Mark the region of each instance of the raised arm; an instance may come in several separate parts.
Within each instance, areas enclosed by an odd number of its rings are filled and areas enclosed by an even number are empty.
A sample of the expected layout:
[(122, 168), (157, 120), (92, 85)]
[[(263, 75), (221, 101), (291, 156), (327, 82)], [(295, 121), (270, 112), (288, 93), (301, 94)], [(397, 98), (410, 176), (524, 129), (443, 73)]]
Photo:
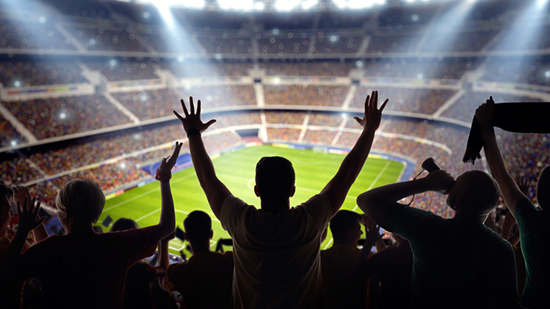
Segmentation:
[(375, 222), (385, 228), (388, 219), (386, 215), (386, 210), (390, 207), (394, 206), (407, 207), (397, 202), (401, 199), (412, 195), (429, 191), (446, 192), (455, 182), (453, 177), (446, 172), (441, 170), (437, 170), (429, 173), (426, 177), (420, 179), (387, 185), (372, 189), (361, 194), (357, 199), (357, 204), (365, 213), (369, 217)]
[[(12, 187), (12, 188), (14, 192), (14, 199), (15, 201), (21, 203), (19, 204), (24, 204), (26, 198), (30, 201), (32, 197), (31, 196), (29, 191), (27, 187), (21, 186), (14, 186), (16, 187)], [(44, 224), (39, 224), (33, 231), (34, 237), (37, 243), (40, 242), (49, 236)]]
[(7, 253), (8, 260), (12, 259), (20, 255), (24, 246), (27, 237), (29, 232), (36, 228), (37, 226), (41, 225), (45, 217), (39, 218), (38, 214), (40, 207), (40, 202), (36, 201), (36, 198), (25, 197), (22, 204), (18, 199), (17, 203), (19, 216), (19, 221), (18, 228), (11, 243)]
[(226, 197), (232, 194), (229, 190), (218, 178), (215, 172), (214, 166), (205, 148), (201, 135), (215, 120), (213, 119), (204, 124), (200, 119), (201, 107), (201, 100), (198, 101), (196, 112), (194, 107), (193, 98), (189, 97), (190, 105), (189, 113), (182, 99), (181, 102), (185, 118), (175, 111), (173, 112), (181, 122), (189, 140), (189, 147), (195, 171), (201, 186), (205, 193), (211, 208), (216, 217), (220, 218), (222, 204)]
[(370, 151), (376, 131), (380, 125), (382, 112), (388, 102), (387, 98), (378, 110), (378, 91), (373, 91), (371, 96), (367, 96), (364, 106), (364, 118), (353, 117), (363, 128), (360, 136), (353, 148), (344, 159), (338, 171), (321, 192), (327, 195), (331, 202), (333, 215), (337, 213), (344, 201), (350, 188), (356, 179), (364, 164)]
[(176, 142), (176, 146), (172, 155), (169, 159), (163, 158), (157, 172), (156, 179), (160, 181), (161, 195), (161, 216), (157, 227), (161, 229), (161, 240), (175, 231), (175, 220), (174, 205), (170, 185), (171, 171), (175, 164), (179, 155), (180, 150), (183, 144)]
[(496, 139), (493, 126), (494, 108), (495, 104), (491, 96), (486, 102), (477, 108), (475, 115), (481, 126), (485, 154), (492, 176), (498, 183), (506, 204), (513, 216), (514, 214), (515, 206), (520, 199), (525, 197), (511, 175), (507, 172), (504, 161), (500, 152)]

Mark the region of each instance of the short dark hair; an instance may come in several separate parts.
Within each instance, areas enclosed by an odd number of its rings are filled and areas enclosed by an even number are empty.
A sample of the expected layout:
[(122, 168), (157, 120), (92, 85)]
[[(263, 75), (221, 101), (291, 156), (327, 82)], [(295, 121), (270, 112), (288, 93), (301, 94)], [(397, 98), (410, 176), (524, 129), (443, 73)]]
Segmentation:
[(295, 184), (295, 173), (291, 162), (285, 158), (277, 156), (272, 157), (264, 157), (260, 159), (256, 166), (256, 174), (255, 179), (258, 192), (261, 199), (269, 203), (274, 203), (283, 202), (288, 199)]
[(117, 231), (123, 231), (133, 229), (138, 229), (140, 228), (136, 221), (132, 219), (126, 218), (118, 218), (113, 224), (110, 231), (112, 232)]
[(548, 210), (550, 199), (550, 166), (548, 166), (544, 168), (540, 174), (539, 179), (537, 185), (537, 201), (542, 209), (545, 209), (545, 206)]
[(361, 222), (362, 218), (361, 215), (355, 212), (347, 210), (341, 210), (330, 220), (330, 229), (335, 242), (345, 242), (346, 232), (352, 229), (355, 225), (357, 223)]
[(183, 222), (186, 234), (189, 241), (193, 243), (196, 242), (202, 242), (206, 241), (210, 238), (211, 224), (211, 220), (210, 216), (206, 213), (202, 211), (197, 210), (190, 213)]

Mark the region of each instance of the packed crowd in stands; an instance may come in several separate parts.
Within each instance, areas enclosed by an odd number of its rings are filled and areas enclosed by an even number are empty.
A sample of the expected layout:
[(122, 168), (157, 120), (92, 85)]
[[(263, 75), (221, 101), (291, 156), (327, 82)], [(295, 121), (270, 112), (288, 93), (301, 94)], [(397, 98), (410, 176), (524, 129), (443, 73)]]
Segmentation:
[(487, 100), (492, 95), (496, 103), (515, 102), (541, 102), (541, 99), (537, 98), (519, 95), (500, 93), (494, 93), (486, 91), (487, 92), (466, 92), (452, 105), (441, 114), (442, 117), (458, 120), (468, 123), (471, 123), (473, 118), (473, 114), (478, 106)]
[(355, 62), (325, 61), (320, 62), (318, 61), (312, 61), (308, 62), (260, 62), (260, 68), (265, 70), (267, 76), (319, 76), (342, 77), (347, 77), (352, 69), (356, 68)]
[(520, 51), (533, 50), (544, 50), (550, 47), (550, 39), (546, 36), (542, 35), (538, 36), (536, 35), (523, 37), (519, 41), (517, 36), (523, 35), (523, 33), (541, 31), (540, 33), (545, 33), (550, 30), (549, 25), (541, 26), (535, 26), (526, 24), (513, 29), (506, 35), (499, 37), (497, 41), (492, 45), (490, 50), (503, 51), (515, 51), (522, 50)]
[(220, 37), (211, 36), (207, 37), (197, 37), (197, 41), (204, 49), (207, 53), (212, 54), (251, 54), (254, 52), (251, 41), (249, 37), (236, 38), (224, 36)]
[(66, 28), (66, 30), (71, 32), (76, 39), (88, 50), (117, 51), (147, 52), (148, 51), (144, 45), (138, 40), (137, 35), (132, 32), (131, 28), (109, 29), (75, 25)]
[(30, 50), (74, 50), (76, 49), (70, 40), (54, 28), (50, 21), (45, 20), (41, 23), (38, 19), (21, 21), (22, 20), (0, 19), (0, 32), (2, 35), (0, 38), (0, 48)]
[[(376, 87), (381, 95), (386, 96), (391, 96), (391, 104), (388, 104), (388, 110), (393, 111), (427, 114), (429, 115), (434, 113), (449, 99), (454, 95), (456, 91), (445, 89), (421, 88), (408, 88), (386, 87)], [(364, 103), (364, 99), (373, 87), (360, 86), (357, 90), (351, 102), (350, 108), (362, 108), (362, 104)]]
[(275, 142), (287, 142), (296, 143), (301, 135), (302, 129), (286, 128), (271, 127), (267, 127), (267, 132), (268, 140)]
[(276, 124), (299, 125), (303, 125), (306, 114), (299, 112), (270, 111), (266, 111), (265, 114), (267, 124)]
[(536, 59), (527, 61), (516, 59), (518, 60), (511, 59), (503, 62), (502, 59), (496, 58), (485, 62), (483, 69), (484, 73), (481, 79), (484, 81), (519, 84), (531, 84), (545, 86), (550, 86), (550, 67), (547, 61)]
[(155, 73), (156, 64), (149, 61), (124, 61), (112, 59), (100, 62), (89, 62), (83, 63), (90, 69), (99, 71), (110, 81), (138, 80), (155, 79), (159, 78)]
[(12, 87), (21, 87), (45, 85), (74, 84), (89, 83), (81, 74), (82, 70), (79, 66), (77, 62), (32, 62), (28, 61), (12, 62), (6, 62), (4, 61), (0, 63), (0, 84), (7, 88)]
[(261, 118), (259, 112), (232, 112), (234, 113), (212, 114), (205, 114), (205, 117), (216, 120), (216, 128), (220, 128), (233, 127), (247, 125), (261, 125)]
[(252, 69), (252, 64), (247, 62), (238, 63), (226, 62), (199, 62), (195, 61), (191, 62), (184, 62), (175, 61), (171, 62), (164, 62), (159, 65), (163, 68), (170, 71), (177, 77), (182, 78), (205, 77), (215, 77), (238, 76), (249, 76), (249, 70)]
[(422, 35), (418, 34), (412, 34), (407, 33), (403, 34), (399, 34), (379, 35), (372, 36), (367, 49), (368, 54), (378, 55), (382, 55), (388, 53), (413, 53), (417, 47), (418, 43), (422, 38)]
[(205, 111), (209, 108), (253, 105), (257, 105), (255, 93), (254, 89), (252, 85), (217, 85), (213, 86), (207, 85), (203, 85), (199, 86), (195, 86), (185, 87), (180, 89), (184, 96), (185, 97), (194, 96), (195, 98), (199, 98), (205, 107)]
[(421, 48), (421, 52), (470, 52), (481, 51), (499, 32), (499, 30), (484, 29), (482, 30), (465, 31), (457, 34), (452, 34), (452, 37), (448, 32), (442, 33), (432, 33), (428, 34)]
[(26, 138), (19, 133), (8, 120), (7, 120), (0, 114), (0, 131), (2, 134), (0, 137), (0, 148), (8, 147), (11, 146), (15, 146), (11, 143), (15, 143), (17, 144), (26, 142)]
[(399, 58), (383, 59), (373, 59), (363, 63), (363, 68), (365, 72), (365, 77), (394, 78), (405, 78), (419, 80), (433, 79), (452, 80), (457, 80), (461, 78), (465, 72), (478, 68), (478, 64), (475, 60), (457, 58), (449, 59), (442, 58), (438, 59), (422, 60), (415, 60)]
[(362, 35), (358, 36), (346, 36), (335, 34), (328, 34), (320, 35), (315, 39), (315, 44), (312, 48), (313, 53), (318, 54), (340, 54), (344, 53), (347, 54), (354, 53), (358, 53), (363, 43), (364, 38)]
[(171, 89), (158, 89), (154, 90), (148, 90), (112, 93), (111, 95), (130, 111), (136, 115), (141, 120), (147, 120), (172, 115), (172, 110), (180, 108), (179, 101), (182, 96)]
[(10, 112), (27, 126), (27, 127), (37, 138), (42, 139), (101, 129), (129, 123), (130, 119), (109, 102), (104, 96), (98, 95), (83, 95), (79, 96), (74, 96), (11, 102), (4, 102), (2, 103)]
[(338, 133), (338, 131), (336, 130), (311, 129), (307, 129), (303, 138), (302, 143), (309, 144), (323, 144), (321, 145), (331, 144), (334, 139)]
[(349, 86), (330, 86), (308, 85), (264, 85), (265, 105), (294, 105), (317, 106), (334, 106), (338, 107), (342, 106), (349, 89)]
[(34, 169), (26, 160), (25, 158), (17, 157), (16, 158), (3, 160), (0, 164), (0, 170), (2, 173), (2, 182), (9, 184), (23, 184), (35, 179), (39, 178), (41, 175), (38, 170)]
[(296, 38), (274, 37), (269, 38), (264, 38), (258, 39), (258, 46), (260, 54), (277, 54), (281, 55), (286, 54), (304, 54), (308, 52), (310, 42), (309, 38)]
[[(344, 119), (342, 115), (337, 114), (333, 113), (310, 113), (309, 121), (308, 122), (308, 126), (321, 126), (336, 127), (340, 127)], [(355, 120), (351, 119), (351, 121), (355, 122)]]
[(149, 29), (144, 32), (138, 32), (144, 42), (156, 51), (162, 53), (185, 53), (196, 54), (201, 52), (200, 47), (192, 40), (191, 35), (183, 31), (179, 31), (175, 32), (169, 29), (162, 28), (156, 29)]

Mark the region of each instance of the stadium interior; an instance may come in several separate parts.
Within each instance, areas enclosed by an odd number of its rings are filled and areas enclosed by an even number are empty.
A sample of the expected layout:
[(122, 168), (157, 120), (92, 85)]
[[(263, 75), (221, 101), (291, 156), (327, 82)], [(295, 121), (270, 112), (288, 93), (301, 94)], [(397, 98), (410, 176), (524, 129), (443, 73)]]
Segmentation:
[[(432, 156), (441, 168), (454, 175), (473, 168), (483, 168), (483, 160), (474, 167), (461, 162), (475, 109), (491, 95), (498, 102), (550, 102), (550, 28), (549, 1), (471, 0), (422, 1), (406, 0), (354, 1), (350, 0), (250, 1), (68, 1), (58, 0), (22, 1), (2, 0), (0, 8), (0, 169), (3, 183), (25, 185), (47, 205), (53, 205), (59, 186), (71, 178), (80, 177), (96, 179), (107, 194), (113, 194), (151, 180), (151, 176), (143, 167), (159, 162), (176, 140), (184, 140), (183, 130), (171, 110), (181, 110), (179, 99), (191, 96), (202, 101), (204, 118), (214, 118), (218, 121), (204, 137), (209, 153), (216, 154), (246, 143), (283, 143), (304, 145), (310, 148), (350, 149), (361, 131), (352, 117), (361, 114), (365, 97), (373, 90), (390, 99), (372, 152), (400, 157), (416, 165), (406, 180), (421, 171), (420, 162)], [(548, 163), (549, 135), (513, 134), (497, 131), (505, 160), (519, 171), (537, 175)]]

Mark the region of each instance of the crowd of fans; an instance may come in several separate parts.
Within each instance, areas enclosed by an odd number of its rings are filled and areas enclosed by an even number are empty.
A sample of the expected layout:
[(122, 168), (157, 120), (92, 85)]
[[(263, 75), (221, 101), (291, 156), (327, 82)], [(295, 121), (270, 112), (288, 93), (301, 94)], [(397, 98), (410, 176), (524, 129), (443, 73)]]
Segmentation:
[(550, 86), (550, 67), (546, 61), (535, 59), (529, 61), (514, 59), (503, 61), (501, 59), (495, 58), (485, 62), (483, 69), (484, 73), (481, 79), (484, 81), (519, 84), (532, 84), (544, 86)]
[(304, 84), (304, 85), (264, 85), (265, 105), (295, 105), (318, 106), (328, 106), (341, 107), (348, 92), (350, 86), (328, 86), (308, 85)]
[[(408, 88), (386, 87), (376, 87), (382, 95), (391, 95), (392, 99), (391, 104), (388, 104), (388, 110), (393, 111), (427, 114), (429, 115), (434, 113), (449, 99), (455, 94), (455, 90), (424, 88)], [(352, 99), (350, 107), (355, 108), (362, 108), (362, 104), (364, 99), (371, 90), (372, 87), (361, 86), (357, 90), (353, 99)]]
[(0, 83), (5, 87), (22, 87), (46, 85), (74, 84), (89, 83), (81, 74), (81, 69), (77, 62), (37, 62), (23, 61), (15, 62), (11, 61), (7, 62), (0, 62)]
[(332, 34), (320, 32), (324, 35), (318, 35), (315, 41), (315, 44), (312, 48), (312, 52), (316, 54), (349, 54), (358, 53), (360, 48), (363, 43), (364, 37), (362, 36), (349, 36), (339, 35), (338, 33)]
[(444, 117), (462, 121), (468, 123), (472, 123), (473, 113), (478, 105), (486, 101), (488, 97), (492, 95), (495, 101), (499, 103), (512, 102), (541, 102), (541, 99), (527, 96), (510, 94), (485, 92), (473, 92), (467, 91), (458, 100), (440, 115)]
[(265, 116), (267, 124), (278, 124), (299, 125), (303, 125), (306, 114), (299, 112), (287, 112), (281, 111), (283, 112), (273, 111), (266, 111)]
[(461, 78), (465, 72), (474, 70), (478, 67), (478, 63), (474, 60), (457, 58), (449, 59), (439, 58), (441, 59), (420, 60), (402, 59), (404, 58), (374, 59), (362, 63), (366, 78), (367, 77), (392, 78), (403, 78), (421, 80), (435, 79), (448, 80), (457, 80)]
[(249, 76), (249, 70), (252, 69), (252, 64), (247, 62), (238, 63), (240, 62), (197, 62), (199, 61), (185, 62), (174, 61), (172, 62), (164, 62), (159, 65), (163, 68), (170, 71), (177, 77), (182, 78), (205, 77), (244, 76)]
[(247, 37), (238, 38), (232, 37), (227, 37), (227, 35), (222, 35), (221, 37), (211, 36), (206, 37), (198, 36), (197, 40), (204, 50), (206, 52), (210, 54), (253, 54), (254, 51), (251, 42), (251, 38)]
[(260, 68), (265, 70), (267, 76), (319, 76), (342, 77), (347, 77), (352, 69), (357, 67), (354, 62), (326, 61), (319, 62), (317, 61), (312, 61), (308, 62), (260, 62)]
[(120, 102), (120, 103), (141, 120), (147, 120), (172, 115), (172, 110), (180, 108), (179, 101), (182, 96), (171, 89), (158, 89), (154, 90), (148, 90), (112, 93), (112, 96)]
[(0, 19), (0, 32), (2, 35), (0, 38), (0, 48), (4, 48), (12, 50), (74, 50), (76, 49), (70, 40), (54, 28), (50, 21), (44, 19), (43, 22), (39, 20), (23, 20)]
[(338, 132), (338, 131), (334, 130), (312, 129), (308, 129), (305, 133), (302, 142), (306, 144), (313, 144), (317, 145), (321, 144), (324, 145), (329, 144), (333, 141), (336, 136)]
[(17, 144), (26, 142), (26, 138), (19, 133), (8, 120), (7, 120), (0, 114), (0, 131), (3, 133), (0, 137), (0, 148), (14, 146), (14, 143)]
[(257, 105), (256, 97), (254, 89), (252, 85), (218, 85), (214, 86), (204, 85), (199, 86), (191, 86), (180, 89), (184, 96), (185, 97), (193, 96), (200, 99), (204, 106), (215, 108), (216, 107), (224, 107), (252, 105)]
[(130, 61), (128, 60), (124, 61), (112, 59), (100, 62), (86, 62), (85, 65), (90, 69), (99, 71), (110, 81), (140, 80), (153, 79), (157, 79), (159, 78), (155, 73), (156, 64), (149, 61)]
[(10, 112), (27, 126), (27, 127), (37, 138), (42, 139), (95, 130), (129, 123), (130, 119), (107, 100), (104, 96), (98, 95), (82, 95), (75, 96), (7, 102), (2, 103)]
[(70, 27), (65, 28), (71, 32), (76, 39), (88, 50), (115, 51), (147, 52), (146, 47), (138, 40), (136, 35), (131, 28), (111, 29), (96, 27), (91, 28), (86, 25), (73, 25)]
[(433, 33), (429, 34), (421, 47), (421, 52), (472, 52), (481, 51), (499, 32), (499, 30), (491, 29), (464, 31), (460, 33), (451, 35), (447, 32), (439, 33)]

